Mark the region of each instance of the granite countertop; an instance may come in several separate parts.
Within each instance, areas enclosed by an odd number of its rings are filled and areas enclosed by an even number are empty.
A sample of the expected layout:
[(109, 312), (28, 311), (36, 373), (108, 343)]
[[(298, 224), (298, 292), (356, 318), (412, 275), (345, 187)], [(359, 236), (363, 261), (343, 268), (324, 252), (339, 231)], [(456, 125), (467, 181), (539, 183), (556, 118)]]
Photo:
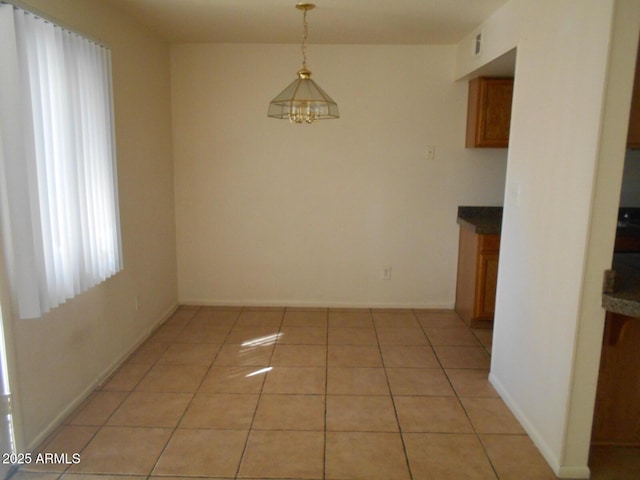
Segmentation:
[(499, 235), (501, 231), (502, 217), (502, 207), (465, 206), (458, 206), (458, 212), (457, 223), (463, 227), (470, 229), (476, 234), (487, 235)]
[(615, 271), (612, 292), (605, 291), (602, 296), (602, 305), (607, 311), (633, 317), (640, 317), (640, 253), (616, 253), (614, 256), (612, 269)]

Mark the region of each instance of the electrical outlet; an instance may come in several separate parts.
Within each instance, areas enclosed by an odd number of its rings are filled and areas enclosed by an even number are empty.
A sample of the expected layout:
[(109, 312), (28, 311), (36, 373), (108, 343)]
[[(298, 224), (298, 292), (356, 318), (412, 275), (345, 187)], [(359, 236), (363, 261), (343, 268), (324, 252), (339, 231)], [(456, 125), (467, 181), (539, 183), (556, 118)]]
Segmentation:
[(434, 160), (435, 158), (435, 146), (433, 145), (427, 145), (425, 153), (426, 160)]
[(391, 280), (392, 266), (390, 265), (388, 265), (383, 268), (382, 277), (383, 280)]

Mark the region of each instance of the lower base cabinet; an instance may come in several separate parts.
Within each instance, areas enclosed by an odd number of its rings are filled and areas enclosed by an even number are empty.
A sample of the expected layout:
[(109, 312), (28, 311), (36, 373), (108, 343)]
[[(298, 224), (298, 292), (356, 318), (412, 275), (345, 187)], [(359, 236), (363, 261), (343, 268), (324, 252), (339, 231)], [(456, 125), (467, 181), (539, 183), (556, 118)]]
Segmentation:
[(455, 310), (470, 327), (491, 327), (493, 323), (497, 284), (500, 236), (496, 234), (478, 234), (467, 228), (461, 226), (460, 230), (456, 296)]
[(605, 324), (592, 432), (592, 444), (599, 445), (633, 446), (640, 447), (640, 374), (640, 355), (638, 351), (640, 344), (640, 319), (607, 312)]

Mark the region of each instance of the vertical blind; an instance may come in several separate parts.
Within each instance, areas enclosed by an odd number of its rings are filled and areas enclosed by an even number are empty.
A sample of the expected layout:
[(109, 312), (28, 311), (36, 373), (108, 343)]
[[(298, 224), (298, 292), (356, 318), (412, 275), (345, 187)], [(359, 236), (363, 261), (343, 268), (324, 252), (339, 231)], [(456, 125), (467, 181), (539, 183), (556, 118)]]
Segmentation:
[(3, 244), (11, 289), (21, 318), (35, 318), (120, 271), (122, 265), (112, 105), (110, 54), (108, 49), (12, 5), (0, 4), (0, 216)]

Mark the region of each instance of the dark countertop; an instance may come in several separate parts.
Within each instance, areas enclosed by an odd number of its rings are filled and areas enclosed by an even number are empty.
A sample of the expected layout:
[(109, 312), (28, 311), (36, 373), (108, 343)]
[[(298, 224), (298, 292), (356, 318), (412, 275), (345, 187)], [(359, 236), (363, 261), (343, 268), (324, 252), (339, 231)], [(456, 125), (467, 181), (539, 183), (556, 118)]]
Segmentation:
[(615, 272), (615, 278), (613, 284), (613, 293), (603, 293), (602, 298), (602, 306), (608, 311), (632, 317), (640, 317), (640, 253), (615, 253), (612, 268)]
[[(501, 234), (502, 215), (503, 207), (473, 206), (459, 206), (458, 210), (457, 223), (472, 230), (478, 234)], [(616, 236), (619, 237), (640, 237), (640, 208), (620, 208)]]
[[(640, 253), (614, 253), (612, 269), (615, 273), (613, 293), (603, 292), (602, 297), (602, 305), (606, 310), (628, 316), (640, 318)], [(477, 234), (486, 235), (501, 234), (502, 207), (464, 206), (458, 206), (458, 212), (457, 223), (462, 227), (470, 229)], [(617, 237), (635, 237), (640, 236), (640, 208), (620, 208), (617, 229)], [(638, 248), (633, 251), (638, 252)]]
[(501, 231), (502, 215), (503, 207), (465, 206), (458, 206), (458, 212), (457, 223), (463, 227), (470, 229), (476, 234), (487, 235), (499, 235)]

